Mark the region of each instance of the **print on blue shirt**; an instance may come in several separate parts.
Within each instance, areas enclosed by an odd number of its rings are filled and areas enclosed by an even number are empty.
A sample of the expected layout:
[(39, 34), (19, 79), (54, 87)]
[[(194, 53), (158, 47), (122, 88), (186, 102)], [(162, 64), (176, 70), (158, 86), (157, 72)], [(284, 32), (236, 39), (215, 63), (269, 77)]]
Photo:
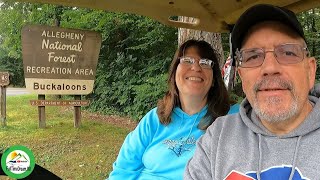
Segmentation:
[(177, 157), (180, 157), (184, 152), (191, 151), (193, 146), (195, 146), (196, 142), (196, 140), (194, 136), (192, 136), (186, 139), (183, 137), (177, 140), (164, 140), (163, 143), (164, 144), (168, 146), (168, 150), (169, 149), (174, 152)]

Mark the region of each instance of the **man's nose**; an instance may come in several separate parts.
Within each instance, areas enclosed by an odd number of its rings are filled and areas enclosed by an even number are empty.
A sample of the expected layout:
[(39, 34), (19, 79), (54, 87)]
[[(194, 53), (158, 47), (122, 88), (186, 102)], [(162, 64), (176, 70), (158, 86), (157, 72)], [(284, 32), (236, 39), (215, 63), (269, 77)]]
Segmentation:
[(265, 75), (270, 75), (279, 74), (280, 72), (281, 66), (277, 60), (274, 51), (266, 51), (265, 54), (265, 58), (263, 64), (261, 66), (261, 71), (262, 75), (267, 76)]

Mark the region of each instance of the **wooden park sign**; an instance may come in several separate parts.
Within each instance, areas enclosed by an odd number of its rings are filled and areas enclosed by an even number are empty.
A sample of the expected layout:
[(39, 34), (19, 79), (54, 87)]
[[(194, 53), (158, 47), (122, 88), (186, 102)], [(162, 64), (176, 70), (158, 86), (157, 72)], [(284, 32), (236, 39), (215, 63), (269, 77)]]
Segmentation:
[(10, 83), (9, 78), (9, 72), (0, 72), (0, 104), (0, 118), (1, 124), (4, 128), (6, 125), (6, 91), (7, 87)]
[(26, 87), (29, 91), (39, 94), (70, 94), (75, 95), (88, 94), (93, 91), (93, 86), (96, 73), (96, 69), (101, 43), (101, 35), (96, 32), (47, 26), (33, 25), (27, 25), (22, 30), (22, 48), (24, 72)]
[(9, 81), (9, 73), (7, 72), (0, 72), (0, 86), (8, 86), (10, 82)]
[[(74, 106), (75, 127), (79, 127), (81, 116), (80, 106), (88, 105), (90, 101), (81, 101), (81, 95), (92, 93), (96, 73), (96, 69), (101, 45), (101, 36), (98, 32), (73, 29), (68, 29), (56, 27), (37, 25), (28, 25), (22, 28), (22, 48), (24, 72), (26, 86), (27, 90), (38, 94), (38, 100), (30, 100), (31, 105), (38, 106), (39, 116), (39, 128), (45, 128), (45, 106)], [(45, 94), (53, 94), (62, 95), (60, 94), (76, 95), (74, 101), (59, 101), (45, 100)]]

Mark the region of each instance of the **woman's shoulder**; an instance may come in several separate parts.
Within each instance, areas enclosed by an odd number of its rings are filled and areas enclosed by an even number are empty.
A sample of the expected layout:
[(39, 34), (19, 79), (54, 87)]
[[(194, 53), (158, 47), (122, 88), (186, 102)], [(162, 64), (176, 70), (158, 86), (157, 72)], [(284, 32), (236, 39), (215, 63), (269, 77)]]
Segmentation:
[(227, 114), (233, 114), (238, 113), (240, 108), (240, 104), (237, 103), (237, 104), (232, 105), (230, 108), (230, 109)]
[(142, 123), (145, 124), (145, 123), (150, 124), (156, 124), (154, 123), (158, 124), (159, 120), (157, 113), (157, 107), (154, 108), (147, 112), (143, 118), (141, 119), (140, 124)]
[(157, 109), (159, 108), (155, 107), (153, 108), (147, 112), (145, 116), (157, 116)]

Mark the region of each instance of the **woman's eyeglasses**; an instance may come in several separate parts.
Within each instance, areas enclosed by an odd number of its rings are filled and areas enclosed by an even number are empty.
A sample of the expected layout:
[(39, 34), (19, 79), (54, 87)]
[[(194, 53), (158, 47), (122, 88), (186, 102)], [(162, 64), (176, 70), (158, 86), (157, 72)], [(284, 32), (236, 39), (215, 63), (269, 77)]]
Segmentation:
[(199, 60), (198, 62), (195, 58), (186, 56), (184, 57), (180, 57), (179, 59), (181, 64), (192, 66), (191, 65), (197, 62), (201, 68), (208, 69), (212, 69), (214, 65), (214, 62), (212, 60), (204, 58), (199, 59)]

